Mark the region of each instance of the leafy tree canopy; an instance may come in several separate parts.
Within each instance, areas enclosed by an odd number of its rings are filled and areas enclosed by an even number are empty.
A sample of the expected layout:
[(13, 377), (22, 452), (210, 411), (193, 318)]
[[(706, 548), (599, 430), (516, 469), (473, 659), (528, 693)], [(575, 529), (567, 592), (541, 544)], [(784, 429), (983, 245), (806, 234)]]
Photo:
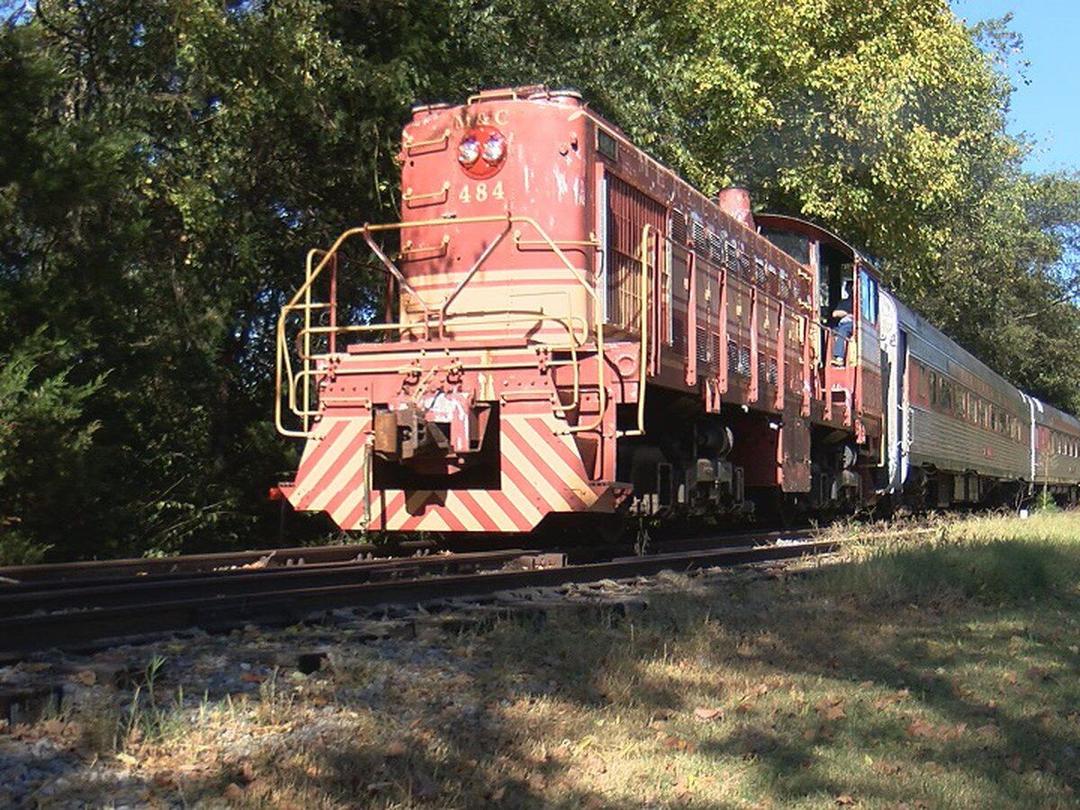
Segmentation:
[[(278, 0), (43, 0), (32, 6), (12, 5), (0, 36), (0, 333), (0, 531), (21, 557), (33, 543), (59, 556), (168, 552), (266, 540), (277, 532), (277, 516), (264, 491), (295, 466), (295, 450), (276, 439), (270, 426), (272, 325), (283, 296), (295, 287), (304, 254), (354, 222), (394, 218), (397, 202), (394, 151), (407, 107), (416, 100), (458, 100), (480, 87), (538, 82), (576, 87), (636, 139), (709, 193), (732, 181), (749, 185), (761, 207), (814, 218), (867, 248), (905, 298), (1020, 385), (1080, 411), (1080, 314), (1076, 306), (1080, 181), (1073, 175), (1032, 176), (1021, 167), (1028, 145), (1006, 134), (1004, 124), (1011, 89), (1003, 66), (1017, 46), (1005, 22), (965, 29), (942, 0), (774, 0), (753, 4), (729, 0)], [(374, 301), (374, 285), (360, 285), (355, 295)]]

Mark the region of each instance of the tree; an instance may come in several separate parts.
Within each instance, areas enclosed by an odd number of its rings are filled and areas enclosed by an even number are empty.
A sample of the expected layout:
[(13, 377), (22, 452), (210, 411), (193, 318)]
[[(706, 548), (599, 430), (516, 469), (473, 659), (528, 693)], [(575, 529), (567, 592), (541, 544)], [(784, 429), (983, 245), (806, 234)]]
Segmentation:
[[(1074, 271), (1062, 258), (1074, 254), (1080, 195), (1075, 177), (1029, 177), (1020, 166), (1025, 147), (1003, 131), (1010, 86), (995, 60), (1012, 44), (1005, 25), (965, 30), (942, 0), (783, 0), (749, 4), (728, 0), (578, 0), (572, 3), (508, 0), (41, 0), (0, 29), (0, 314), (8, 401), (25, 410), (49, 390), (36, 459), (69, 467), (62, 503), (50, 499), (47, 481), (22, 479), (15, 463), (1, 485), (5, 520), (61, 556), (171, 552), (267, 541), (276, 535), (277, 514), (264, 492), (296, 466), (296, 448), (275, 438), (271, 425), (273, 328), (279, 306), (297, 285), (305, 253), (353, 223), (397, 218), (397, 146), (401, 124), (412, 101), (460, 100), (480, 87), (538, 83), (575, 87), (641, 144), (709, 193), (732, 181), (749, 184), (761, 206), (814, 218), (872, 252), (901, 294), (1005, 373), (1058, 403), (1080, 405)], [(371, 306), (381, 293), (360, 265), (349, 293)], [(17, 458), (29, 432), (0, 434), (0, 459)], [(289, 541), (318, 537), (329, 525), (316, 520), (293, 524)]]
[(10, 354), (0, 354), (0, 505), (0, 565), (37, 561), (50, 549), (40, 541), (53, 533), (48, 516), (60, 514), (71, 507), (69, 493), (80, 486), (86, 467), (86, 454), (98, 425), (84, 418), (87, 401), (101, 389), (101, 378), (78, 386), (69, 379), (73, 368), (69, 367), (50, 373), (45, 367), (73, 360), (64, 341), (49, 340), (41, 330), (20, 343)]

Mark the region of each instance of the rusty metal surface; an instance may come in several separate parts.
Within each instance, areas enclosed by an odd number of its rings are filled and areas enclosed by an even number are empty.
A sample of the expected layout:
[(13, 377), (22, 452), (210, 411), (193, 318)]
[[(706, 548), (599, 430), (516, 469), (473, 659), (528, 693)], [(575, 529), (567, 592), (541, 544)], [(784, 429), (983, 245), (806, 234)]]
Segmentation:
[(703, 550), (627, 558), (561, 568), (545, 568), (349, 584), (320, 585), (291, 588), (267, 584), (260, 592), (152, 601), (121, 607), (0, 617), (0, 658), (12, 660), (31, 652), (52, 647), (83, 648), (103, 645), (104, 641), (194, 627), (220, 631), (257, 621), (270, 624), (299, 622), (313, 610), (386, 604), (412, 604), (440, 598), (484, 595), (517, 588), (551, 586), (654, 574), (666, 570), (682, 571), (700, 568), (789, 559), (832, 552), (838, 547), (837, 541), (810, 541), (805, 543)]
[(374, 412), (373, 418), (373, 448), (376, 454), (388, 458), (393, 458), (400, 455), (398, 435), (398, 417), (396, 413), (388, 410)]
[(373, 581), (390, 577), (420, 576), (497, 566), (533, 556), (518, 548), (496, 551), (388, 559), (309, 564), (286, 567), (172, 576), (125, 578), (98, 584), (79, 583), (68, 587), (13, 586), (0, 590), (0, 619), (28, 615), (36, 611), (88, 610), (127, 605), (135, 605), (160, 600), (172, 600), (210, 596), (215, 597), (258, 593), (275, 588), (299, 589), (316, 585), (325, 586)]

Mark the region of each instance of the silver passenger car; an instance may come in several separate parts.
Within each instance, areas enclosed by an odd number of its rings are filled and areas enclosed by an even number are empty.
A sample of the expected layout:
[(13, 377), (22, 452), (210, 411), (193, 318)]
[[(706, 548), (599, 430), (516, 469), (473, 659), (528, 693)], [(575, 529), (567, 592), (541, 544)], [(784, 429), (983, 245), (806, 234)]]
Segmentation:
[(1030, 398), (884, 289), (881, 293), (882, 328), (881, 345), (885, 375), (886, 433), (889, 491), (896, 492), (924, 487), (929, 506), (985, 501), (995, 490), (1003, 497), (1021, 493), (1032, 474), (1031, 411)]
[(1080, 480), (1080, 420), (1048, 404), (1043, 403), (1033, 397), (1029, 397), (1029, 404), (1034, 426), (1034, 434), (1032, 444), (1032, 466), (1030, 477), (1037, 487), (1047, 486), (1055, 494), (1069, 494), (1074, 502), (1076, 497), (1076, 485)]

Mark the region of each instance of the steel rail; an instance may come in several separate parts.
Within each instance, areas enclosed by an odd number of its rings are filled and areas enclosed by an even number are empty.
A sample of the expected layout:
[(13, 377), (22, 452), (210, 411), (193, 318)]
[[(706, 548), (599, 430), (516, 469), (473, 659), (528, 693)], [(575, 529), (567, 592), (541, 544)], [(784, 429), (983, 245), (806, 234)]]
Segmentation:
[(531, 555), (520, 549), (373, 560), (358, 560), (318, 563), (284, 567), (119, 578), (85, 583), (44, 583), (44, 588), (32, 583), (0, 590), (0, 619), (39, 612), (83, 610), (142, 604), (159, 599), (203, 598), (262, 593), (270, 588), (289, 589), (356, 583), (394, 576), (419, 575), (505, 564)]
[(265, 555), (249, 563), (226, 566), (214, 565), (206, 566), (181, 566), (173, 570), (147, 571), (137, 570), (133, 573), (114, 569), (97, 574), (90, 572), (72, 577), (45, 578), (11, 582), (0, 585), (0, 600), (15, 594), (42, 594), (48, 592), (106, 586), (115, 586), (132, 583), (177, 582), (189, 581), (199, 578), (225, 578), (251, 573), (305, 570), (325, 570), (344, 567), (363, 567), (390, 564), (402, 560), (428, 559), (415, 556), (404, 557), (382, 556), (369, 558), (357, 554), (336, 559), (312, 560), (301, 558), (294, 560), (285, 559), (279, 565), (268, 559), (269, 555)]
[(267, 565), (276, 567), (304, 563), (347, 561), (353, 560), (363, 554), (384, 554), (389, 557), (395, 550), (411, 552), (438, 547), (436, 541), (404, 541), (388, 546), (377, 546), (371, 543), (256, 549), (183, 555), (172, 557), (148, 558), (125, 558), (58, 563), (47, 563), (4, 567), (0, 568), (0, 593), (5, 592), (4, 580), (19, 583), (38, 583), (48, 581), (82, 580), (88, 577), (100, 577), (112, 573), (141, 576), (159, 573), (195, 572), (220, 570), (257, 563), (268, 557)]
[(415, 604), (441, 598), (486, 596), (501, 591), (651, 575), (665, 570), (682, 571), (707, 567), (730, 566), (812, 556), (837, 550), (840, 540), (813, 540), (802, 543), (762, 546), (746, 546), (627, 558), (565, 567), (414, 578), (385, 581), (275, 589), (246, 594), (158, 600), (136, 605), (0, 618), (0, 658), (15, 659), (35, 651), (56, 647), (81, 649), (105, 646), (105, 641), (197, 627), (212, 631), (225, 631), (248, 623), (289, 624), (301, 621), (315, 611), (349, 607), (370, 607), (385, 604)]

